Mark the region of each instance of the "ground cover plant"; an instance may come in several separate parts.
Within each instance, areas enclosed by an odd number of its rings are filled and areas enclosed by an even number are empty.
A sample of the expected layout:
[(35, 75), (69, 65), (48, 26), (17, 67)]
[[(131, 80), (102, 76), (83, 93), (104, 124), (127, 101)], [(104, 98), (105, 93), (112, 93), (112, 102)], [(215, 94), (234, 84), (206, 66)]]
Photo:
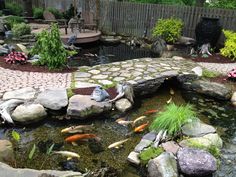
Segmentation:
[(217, 71), (212, 71), (205, 69), (204, 68), (202, 75), (202, 77), (209, 78), (214, 78), (220, 76), (220, 73), (216, 72)]
[(167, 43), (172, 44), (174, 43), (180, 38), (183, 27), (183, 23), (181, 19), (174, 18), (171, 18), (167, 19), (162, 19), (158, 20), (153, 30), (152, 34), (155, 38), (157, 36), (163, 38)]
[(28, 59), (27, 55), (22, 52), (19, 52), (13, 51), (4, 58), (6, 62), (6, 63), (13, 64), (22, 64), (26, 63), (27, 59)]
[(31, 29), (29, 25), (25, 23), (21, 23), (19, 24), (14, 24), (12, 29), (14, 36), (19, 37), (23, 35), (26, 35), (31, 33)]
[(178, 106), (173, 103), (167, 105), (164, 111), (159, 113), (157, 117), (155, 118), (153, 122), (150, 126), (150, 129), (154, 131), (167, 130), (167, 133), (172, 136), (174, 136), (178, 134), (180, 132), (181, 128), (182, 125), (188, 122), (194, 121), (196, 118), (196, 113), (194, 110), (193, 106), (189, 104), (185, 105)]
[(225, 45), (225, 47), (220, 50), (221, 54), (226, 57), (230, 58), (232, 60), (236, 60), (236, 32), (235, 32), (228, 30), (223, 30), (224, 33), (226, 38)]

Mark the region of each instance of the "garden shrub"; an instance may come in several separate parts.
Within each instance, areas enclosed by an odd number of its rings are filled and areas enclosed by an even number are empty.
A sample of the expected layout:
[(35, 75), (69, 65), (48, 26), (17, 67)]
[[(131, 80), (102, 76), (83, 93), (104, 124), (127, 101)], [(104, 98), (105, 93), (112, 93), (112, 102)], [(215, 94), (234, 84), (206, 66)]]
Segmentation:
[(188, 104), (184, 106), (185, 105), (178, 106), (173, 103), (168, 105), (167, 105), (164, 112), (160, 112), (156, 118), (154, 120), (150, 126), (150, 129), (154, 131), (167, 130), (167, 133), (172, 136), (174, 136), (180, 132), (181, 128), (182, 125), (188, 122), (190, 122), (196, 119), (196, 113), (194, 110), (192, 105)]
[(9, 9), (10, 13), (10, 14), (18, 16), (21, 16), (23, 12), (23, 7), (20, 5), (16, 3), (6, 3), (6, 9)]
[(50, 7), (51, 8), (47, 8), (47, 11), (51, 12), (55, 17), (57, 19), (62, 19), (63, 17), (63, 15), (58, 9)]
[(223, 30), (224, 33), (226, 38), (225, 45), (225, 47), (220, 50), (220, 53), (224, 56), (230, 58), (232, 60), (236, 60), (236, 32), (235, 32), (228, 30)]
[(14, 28), (13, 27), (14, 24), (23, 23), (24, 21), (25, 20), (21, 17), (17, 16), (10, 16), (6, 18), (5, 21), (6, 25), (10, 28)]
[(12, 29), (13, 33), (14, 36), (19, 37), (23, 35), (26, 35), (31, 33), (31, 29), (29, 25), (24, 23), (19, 23), (21, 24), (14, 24)]
[(6, 63), (13, 64), (22, 64), (26, 63), (27, 59), (28, 59), (26, 54), (22, 52), (14, 52), (16, 51), (12, 52), (9, 54), (4, 58), (6, 62)]
[(43, 19), (44, 18), (43, 15), (44, 9), (42, 8), (33, 8), (33, 17), (36, 19)]
[(155, 38), (157, 36), (163, 38), (166, 42), (170, 44), (174, 43), (180, 38), (183, 27), (183, 23), (181, 19), (171, 18), (167, 19), (159, 19), (156, 24), (153, 30), (152, 34)]
[(39, 59), (37, 64), (41, 65), (45, 65), (50, 69), (52, 69), (61, 68), (65, 66), (67, 59), (67, 58), (70, 54), (63, 46), (62, 42), (61, 42), (59, 30), (57, 24), (52, 24), (51, 29), (50, 31), (45, 30), (38, 34), (37, 39), (37, 41), (33, 48), (31, 52), (32, 55), (38, 54), (40, 55), (40, 59)]

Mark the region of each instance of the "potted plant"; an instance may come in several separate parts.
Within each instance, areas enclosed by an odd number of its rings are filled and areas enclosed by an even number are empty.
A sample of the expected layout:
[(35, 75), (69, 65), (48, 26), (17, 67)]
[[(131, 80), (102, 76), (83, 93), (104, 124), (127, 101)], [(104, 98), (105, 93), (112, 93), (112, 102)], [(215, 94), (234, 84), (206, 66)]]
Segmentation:
[(165, 40), (167, 44), (167, 48), (168, 50), (172, 50), (174, 46), (172, 45), (180, 38), (182, 31), (183, 27), (183, 23), (181, 19), (174, 18), (170, 18), (168, 19), (159, 19), (156, 24), (154, 28), (153, 29), (152, 35), (155, 37), (160, 37)]

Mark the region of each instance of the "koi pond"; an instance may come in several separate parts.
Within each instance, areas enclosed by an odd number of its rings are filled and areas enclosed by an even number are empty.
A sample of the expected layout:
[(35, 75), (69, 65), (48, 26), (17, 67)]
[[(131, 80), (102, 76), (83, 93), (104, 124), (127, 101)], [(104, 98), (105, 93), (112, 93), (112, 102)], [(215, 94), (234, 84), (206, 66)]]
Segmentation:
[[(156, 94), (144, 98), (140, 97), (135, 99), (135, 106), (129, 113), (121, 114), (115, 111), (99, 117), (93, 117), (87, 121), (72, 120), (58, 120), (53, 117), (49, 117), (47, 121), (41, 122), (41, 124), (27, 126), (23, 127), (9, 127), (1, 126), (0, 131), (0, 138), (8, 139), (14, 142), (14, 147), (16, 159), (16, 163), (10, 165), (20, 168), (70, 170), (85, 172), (97, 170), (104, 167), (110, 167), (109, 176), (131, 177), (146, 176), (144, 168), (137, 168), (128, 163), (126, 159), (128, 155), (134, 148), (141, 138), (148, 130), (137, 134), (133, 132), (133, 128), (128, 126), (127, 127), (120, 125), (115, 122), (116, 118), (124, 117), (128, 120), (133, 120), (142, 115), (146, 115), (147, 119), (143, 120), (143, 123), (150, 121), (157, 115), (153, 114), (144, 114), (149, 110), (156, 109), (158, 112), (163, 110), (164, 106), (166, 105), (166, 101), (170, 99), (169, 89), (174, 88), (173, 102), (178, 105), (188, 102), (192, 103), (198, 111), (199, 119), (216, 127), (224, 142), (224, 147), (222, 151), (220, 170), (218, 170), (216, 176), (219, 177), (225, 176), (230, 177), (236, 176), (236, 114), (234, 109), (230, 106), (230, 102), (220, 102), (210, 98), (200, 96), (190, 92), (183, 92), (176, 88), (176, 85), (172, 83), (167, 83), (159, 89)], [(60, 133), (62, 129), (73, 125), (82, 125), (94, 125), (92, 132), (102, 139), (100, 142), (94, 141), (81, 142), (77, 147), (65, 142), (64, 139), (69, 135)], [(80, 159), (76, 160), (68, 160), (60, 155), (47, 155), (48, 150), (53, 143), (54, 146), (53, 150), (66, 150), (76, 152), (80, 155)], [(120, 149), (108, 149), (109, 144), (128, 138), (129, 138), (128, 142)], [(19, 132), (21, 138), (18, 142), (13, 139), (11, 134), (12, 130)], [(29, 158), (29, 153), (35, 143), (36, 150), (31, 160)]]

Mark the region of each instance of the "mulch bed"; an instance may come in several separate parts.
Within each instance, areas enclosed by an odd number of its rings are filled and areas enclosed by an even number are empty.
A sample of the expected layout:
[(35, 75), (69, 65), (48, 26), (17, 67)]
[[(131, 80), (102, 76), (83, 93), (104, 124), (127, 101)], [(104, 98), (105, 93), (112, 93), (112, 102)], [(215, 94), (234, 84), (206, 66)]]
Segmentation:
[(0, 56), (0, 67), (7, 69), (23, 71), (29, 72), (33, 72), (50, 73), (69, 73), (73, 72), (77, 70), (76, 68), (65, 68), (61, 70), (50, 70), (46, 67), (44, 66), (40, 66), (32, 65), (32, 64), (28, 62), (25, 64), (9, 64), (5, 62), (4, 57)]
[(215, 53), (217, 54), (213, 54), (213, 55), (206, 58), (205, 58), (200, 55), (199, 55), (196, 57), (191, 57), (192, 60), (196, 62), (201, 62), (216, 63), (235, 63), (236, 61), (233, 61), (228, 58), (221, 55), (222, 54)]

